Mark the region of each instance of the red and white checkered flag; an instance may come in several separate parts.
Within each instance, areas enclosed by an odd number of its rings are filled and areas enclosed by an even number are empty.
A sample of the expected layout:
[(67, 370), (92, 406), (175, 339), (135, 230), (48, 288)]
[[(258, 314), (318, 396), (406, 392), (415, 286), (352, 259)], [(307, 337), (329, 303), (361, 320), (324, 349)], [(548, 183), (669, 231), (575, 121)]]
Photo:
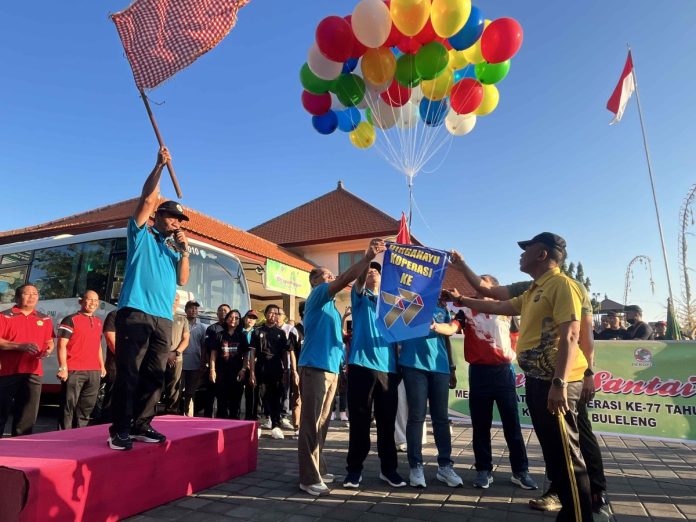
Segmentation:
[(154, 88), (213, 48), (226, 36), (236, 23), (238, 9), (247, 4), (249, 0), (135, 0), (128, 8), (110, 16), (115, 24), (132, 69), (137, 87), (141, 90)]

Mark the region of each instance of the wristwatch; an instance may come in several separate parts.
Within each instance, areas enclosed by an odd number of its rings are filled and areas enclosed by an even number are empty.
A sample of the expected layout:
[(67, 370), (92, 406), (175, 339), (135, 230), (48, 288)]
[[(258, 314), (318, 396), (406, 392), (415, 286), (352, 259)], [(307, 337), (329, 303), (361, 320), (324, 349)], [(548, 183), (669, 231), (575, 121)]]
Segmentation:
[(589, 367), (585, 370), (584, 375), (585, 377), (589, 377), (594, 375), (594, 371), (590, 368)]
[(182, 354), (182, 352), (178, 350), (175, 350), (175, 353), (177, 357), (180, 357)]
[(59, 372), (63, 371), (67, 371), (69, 369), (66, 367), (59, 367), (57, 371)]
[(450, 365), (450, 372), (455, 371), (456, 371), (457, 368), (456, 365)]
[(562, 379), (558, 377), (554, 377), (552, 380), (552, 385), (555, 387), (561, 388), (565, 388), (567, 386), (567, 382)]

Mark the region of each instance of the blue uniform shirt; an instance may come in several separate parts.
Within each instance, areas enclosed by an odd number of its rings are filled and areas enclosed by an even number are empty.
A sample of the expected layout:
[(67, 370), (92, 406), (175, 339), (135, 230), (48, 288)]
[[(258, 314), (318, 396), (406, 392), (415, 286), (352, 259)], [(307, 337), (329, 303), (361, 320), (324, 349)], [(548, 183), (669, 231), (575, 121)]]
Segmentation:
[(335, 305), (334, 299), (328, 294), (329, 283), (323, 283), (312, 289), (306, 301), (303, 322), (305, 330), (305, 336), (298, 365), (311, 367), (334, 373), (339, 373), (341, 360), (344, 356), (344, 350), (342, 338), (341, 317)]
[(361, 366), (383, 372), (396, 373), (396, 362), (395, 349), (382, 336), (376, 326), (376, 318), (377, 296), (368, 289), (364, 289), (359, 293), (354, 285), (351, 294), (351, 300), (353, 323), (353, 332), (348, 363)]
[[(406, 340), (401, 342), (401, 350), (399, 356), (399, 365), (431, 372), (450, 374), (446, 345), (444, 336), (438, 334), (431, 330), (429, 335), (425, 337)], [(434, 321), (438, 323), (449, 323), (450, 321), (448, 310), (436, 306), (433, 316)]]
[(127, 255), (125, 276), (118, 303), (119, 309), (127, 307), (133, 308), (154, 316), (172, 320), (173, 316), (172, 308), (175, 294), (177, 277), (176, 270), (180, 255), (168, 247), (163, 236), (155, 229), (145, 225), (140, 229), (131, 216), (128, 223), (127, 232)]

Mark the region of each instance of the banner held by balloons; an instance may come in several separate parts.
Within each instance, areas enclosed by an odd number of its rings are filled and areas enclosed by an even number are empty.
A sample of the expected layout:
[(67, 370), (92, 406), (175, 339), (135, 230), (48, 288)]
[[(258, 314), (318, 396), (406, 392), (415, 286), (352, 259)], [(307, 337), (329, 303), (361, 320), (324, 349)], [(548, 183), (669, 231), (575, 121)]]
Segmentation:
[(474, 129), (478, 117), (489, 115), (497, 108), (501, 97), (497, 86), (509, 73), (512, 59), (522, 46), (523, 29), (513, 18), (485, 19), (480, 9), (467, 0), (360, 0), (350, 16), (326, 16), (317, 26), (314, 42), (300, 71), (300, 80), (304, 90), (301, 97), (302, 105), (312, 116), (312, 125), (319, 134), (331, 134), (338, 130), (348, 134), (351, 143), (358, 149), (376, 148), (391, 165), (407, 177), (410, 193), (414, 178), (452, 138), (466, 135)]

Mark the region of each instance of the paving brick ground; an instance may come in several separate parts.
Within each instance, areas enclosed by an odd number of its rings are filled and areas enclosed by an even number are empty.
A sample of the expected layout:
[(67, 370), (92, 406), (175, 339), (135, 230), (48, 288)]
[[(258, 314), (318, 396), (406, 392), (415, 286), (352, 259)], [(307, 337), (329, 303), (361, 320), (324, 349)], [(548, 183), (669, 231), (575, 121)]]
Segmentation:
[[(344, 422), (333, 422), (325, 450), (330, 472), (338, 475), (330, 496), (318, 498), (310, 496), (298, 490), (296, 440), (272, 440), (266, 430), (260, 440), (257, 471), (133, 517), (131, 522), (160, 522), (164, 520), (201, 521), (236, 520), (306, 522), (317, 520), (358, 521), (362, 522), (413, 521), (461, 522), (478, 520), (513, 521), (551, 521), (555, 515), (536, 512), (527, 507), (528, 500), (541, 492), (523, 491), (511, 484), (507, 450), (501, 429), (493, 432), (494, 483), (489, 490), (479, 490), (470, 485), (474, 477), (470, 425), (454, 425), (453, 456), (456, 468), (464, 480), (464, 487), (452, 489), (436, 481), (436, 450), (433, 441), (424, 447), (427, 488), (423, 490), (408, 488), (394, 489), (378, 480), (378, 458), (372, 452), (366, 462), (361, 490), (344, 490), (340, 485), (347, 451), (348, 431)], [(614, 518), (618, 522), (696, 520), (696, 445), (679, 444), (609, 436), (600, 437)], [(523, 430), (527, 438), (531, 473), (543, 485), (543, 462), (538, 442), (531, 430)], [(406, 476), (408, 467), (405, 454), (400, 454), (400, 472)]]

